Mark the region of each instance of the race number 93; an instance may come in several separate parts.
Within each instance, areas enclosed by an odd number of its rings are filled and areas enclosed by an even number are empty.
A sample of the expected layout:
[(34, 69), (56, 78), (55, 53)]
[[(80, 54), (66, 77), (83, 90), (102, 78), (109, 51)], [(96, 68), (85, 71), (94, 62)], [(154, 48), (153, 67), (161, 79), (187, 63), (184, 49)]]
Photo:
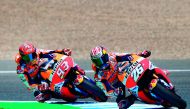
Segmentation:
[(64, 75), (64, 74), (69, 68), (68, 62), (66, 61), (64, 61), (60, 66), (58, 69), (57, 74), (62, 80)]
[(137, 81), (139, 77), (143, 72), (144, 70), (141, 64), (138, 64), (134, 70), (133, 70), (131, 75), (136, 83), (136, 81)]

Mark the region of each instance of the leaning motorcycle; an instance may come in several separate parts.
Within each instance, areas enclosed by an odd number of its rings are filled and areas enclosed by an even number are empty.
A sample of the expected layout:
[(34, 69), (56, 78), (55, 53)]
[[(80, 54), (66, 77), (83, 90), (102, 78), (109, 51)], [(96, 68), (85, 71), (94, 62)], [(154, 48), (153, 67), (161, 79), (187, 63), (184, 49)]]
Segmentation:
[[(97, 86), (95, 82), (86, 76), (75, 69), (75, 64), (71, 56), (61, 55), (59, 53), (59, 61), (55, 62), (53, 66), (54, 66), (51, 74), (48, 81), (49, 81), (51, 94), (52, 94), (54, 98), (57, 98), (62, 99), (68, 102), (74, 102), (79, 98), (88, 98), (90, 97), (95, 100), (100, 102), (104, 102), (107, 101), (107, 98), (103, 91)], [(63, 88), (62, 93), (60, 93), (60, 89)], [(47, 62), (51, 64), (51, 60), (47, 61)]]
[[(146, 103), (153, 104), (159, 104), (165, 107), (177, 107), (180, 109), (185, 109), (186, 107), (186, 103), (180, 96), (176, 94), (174, 87), (169, 83), (166, 81), (168, 77), (168, 76), (159, 75), (155, 72), (155, 68), (157, 68), (146, 58), (141, 57), (137, 55), (133, 54), (132, 56), (132, 60), (128, 63), (130, 64), (124, 69), (125, 74), (124, 72), (122, 76), (119, 77), (119, 78), (129, 91), (132, 94), (142, 101)], [(153, 100), (151, 101), (146, 99), (147, 95)]]

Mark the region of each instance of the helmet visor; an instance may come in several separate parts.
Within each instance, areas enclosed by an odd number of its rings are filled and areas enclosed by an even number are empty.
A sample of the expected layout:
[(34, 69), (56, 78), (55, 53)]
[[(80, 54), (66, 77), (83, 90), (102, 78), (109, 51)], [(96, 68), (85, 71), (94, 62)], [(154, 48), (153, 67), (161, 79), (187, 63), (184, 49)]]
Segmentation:
[(104, 54), (101, 58), (96, 58), (92, 59), (92, 61), (96, 66), (96, 67), (100, 68), (107, 63), (109, 59), (108, 58), (108, 54)]
[(22, 56), (22, 58), (26, 63), (27, 61), (27, 63), (32, 61), (37, 57), (36, 53), (32, 53), (27, 55)]
[(96, 67), (100, 68), (102, 64), (103, 66), (104, 62), (103, 62), (102, 58), (95, 58), (97, 59), (92, 59), (93, 63), (97, 66)]

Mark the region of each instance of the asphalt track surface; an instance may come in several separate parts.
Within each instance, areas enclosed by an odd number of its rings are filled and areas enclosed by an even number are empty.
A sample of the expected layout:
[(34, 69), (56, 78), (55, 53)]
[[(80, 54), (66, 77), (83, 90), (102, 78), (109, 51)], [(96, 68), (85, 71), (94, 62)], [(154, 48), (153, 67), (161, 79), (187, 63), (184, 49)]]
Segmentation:
[[(26, 90), (26, 89), (12, 69), (8, 71), (2, 72), (5, 70), (1, 70), (2, 68), (1, 69), (0, 76), (0, 101), (34, 101), (34, 98), (32, 94)], [(169, 66), (171, 72), (169, 76), (172, 82), (175, 86), (178, 94), (187, 102), (187, 109), (190, 109), (190, 91), (189, 93), (190, 87), (190, 78), (189, 80), (190, 74), (190, 69), (189, 62), (187, 65), (187, 63), (183, 65), (179, 64), (184, 67), (175, 66), (175, 63), (173, 67)], [(88, 103), (93, 103), (95, 102), (93, 99), (89, 98), (87, 99), (78, 99), (77, 103), (74, 105), (78, 105)], [(112, 103), (115, 107), (116, 106), (115, 101), (115, 99), (110, 99), (107, 101), (109, 102), (102, 105), (111, 105), (108, 103)], [(87, 73), (87, 76), (91, 78), (93, 78), (93, 73)], [(137, 106), (142, 103), (137, 101), (133, 107), (134, 109), (134, 106)], [(64, 105), (64, 101), (60, 100), (58, 100), (59, 103), (63, 103)], [(53, 101), (57, 101), (56, 99), (52, 99)], [(166, 68), (167, 68), (167, 66), (163, 66)], [(177, 68), (178, 68), (178, 70), (174, 70)], [(157, 109), (158, 109), (158, 107), (154, 107)], [(98, 104), (101, 105), (103, 104)], [(144, 108), (146, 107), (141, 107)], [(12, 72), (9, 72), (10, 71)], [(92, 105), (93, 106), (92, 104), (90, 106)]]

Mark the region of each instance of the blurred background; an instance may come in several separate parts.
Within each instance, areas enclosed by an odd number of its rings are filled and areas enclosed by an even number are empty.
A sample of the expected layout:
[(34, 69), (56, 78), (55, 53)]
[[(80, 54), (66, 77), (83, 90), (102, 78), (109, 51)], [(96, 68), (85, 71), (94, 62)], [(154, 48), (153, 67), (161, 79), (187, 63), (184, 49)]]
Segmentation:
[(18, 51), (18, 46), (26, 41), (30, 41), (39, 48), (46, 49), (71, 48), (73, 51), (73, 57), (76, 59), (84, 59), (89, 60), (89, 53), (92, 48), (98, 45), (104, 45), (109, 51), (122, 52), (138, 52), (147, 49), (152, 51), (151, 59), (190, 59), (190, 0), (112, 0), (0, 0), (0, 60), (14, 60), (14, 56)]

